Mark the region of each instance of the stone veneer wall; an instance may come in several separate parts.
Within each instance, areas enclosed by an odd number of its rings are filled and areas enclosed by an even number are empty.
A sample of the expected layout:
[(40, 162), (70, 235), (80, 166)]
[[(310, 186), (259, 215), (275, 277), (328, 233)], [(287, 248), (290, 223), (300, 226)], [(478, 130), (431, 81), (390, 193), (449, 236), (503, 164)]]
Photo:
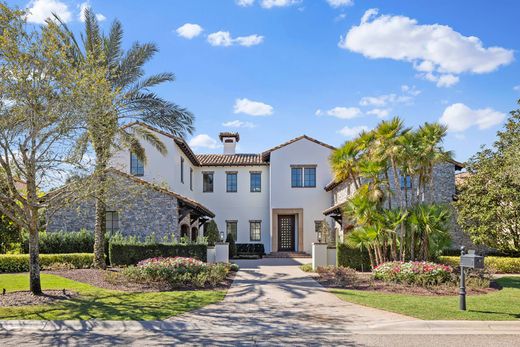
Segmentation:
[[(444, 163), (435, 166), (433, 174), (433, 201), (439, 203), (451, 204), (456, 193), (455, 178), (455, 165), (451, 163)], [(475, 247), (468, 235), (463, 232), (456, 221), (456, 211), (452, 207), (452, 214), (450, 231), (452, 240), (452, 248), (457, 248), (462, 245), (474, 249), (479, 249), (479, 247)], [(333, 203), (336, 204), (344, 201), (354, 193), (354, 188), (350, 186), (345, 182), (333, 189)], [(392, 170), (388, 173), (391, 189), (395, 191)], [(392, 198), (392, 207), (398, 207), (397, 195)], [(417, 178), (414, 178), (412, 184), (414, 189), (417, 185)], [(410, 190), (407, 195), (409, 203), (412, 197), (412, 193)]]
[[(111, 175), (107, 196), (107, 211), (117, 211), (119, 216), (119, 231), (126, 236), (138, 236), (142, 238), (153, 233), (159, 239), (173, 234), (177, 239), (181, 236), (178, 226), (178, 217), (177, 198), (144, 185), (135, 182), (130, 179), (117, 175)], [(48, 217), (47, 231), (78, 231), (82, 229), (94, 230), (95, 214), (93, 199), (86, 199), (61, 208), (54, 214)]]

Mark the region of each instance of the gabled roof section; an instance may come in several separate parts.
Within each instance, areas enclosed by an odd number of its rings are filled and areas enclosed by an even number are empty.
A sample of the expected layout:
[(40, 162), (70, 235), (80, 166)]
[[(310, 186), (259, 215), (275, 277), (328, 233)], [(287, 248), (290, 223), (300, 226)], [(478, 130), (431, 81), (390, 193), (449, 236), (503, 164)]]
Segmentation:
[(155, 132), (172, 139), (188, 158), (192, 163), (192, 164), (196, 166), (200, 166), (196, 156), (183, 138), (175, 136), (166, 132), (149, 125), (141, 122), (136, 121), (131, 123), (127, 124), (122, 127), (123, 129), (135, 126), (140, 126), (145, 128), (151, 131)]
[(262, 153), (262, 157), (264, 161), (269, 161), (271, 153), (286, 146), (301, 140), (305, 139), (325, 147), (335, 151), (335, 147), (315, 139), (309, 136), (305, 135), (301, 135), (301, 136), (295, 138), (265, 151)]
[(196, 156), (201, 166), (249, 166), (268, 165), (270, 164), (264, 161), (261, 154), (202, 154)]
[(113, 168), (108, 168), (107, 172), (115, 174), (127, 179), (131, 180), (136, 183), (147, 187), (153, 189), (157, 191), (176, 198), (201, 213), (211, 218), (215, 218), (215, 214), (210, 210), (201, 204), (196, 201), (179, 194), (173, 192), (167, 189), (161, 187), (157, 185), (141, 179)]

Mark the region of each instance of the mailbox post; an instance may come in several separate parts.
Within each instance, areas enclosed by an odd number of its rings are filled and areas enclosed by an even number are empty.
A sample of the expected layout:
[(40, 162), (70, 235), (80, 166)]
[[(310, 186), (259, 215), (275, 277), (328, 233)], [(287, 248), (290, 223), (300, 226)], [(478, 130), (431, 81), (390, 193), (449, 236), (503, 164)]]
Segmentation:
[(464, 268), (477, 269), (484, 269), (484, 257), (482, 256), (476, 255), (474, 250), (469, 250), (467, 255), (465, 251), (464, 245), (461, 248), (460, 268), (461, 272), (460, 277), (460, 286), (459, 297), (460, 295), (459, 306), (460, 310), (466, 310), (466, 298), (465, 277), (465, 273)]

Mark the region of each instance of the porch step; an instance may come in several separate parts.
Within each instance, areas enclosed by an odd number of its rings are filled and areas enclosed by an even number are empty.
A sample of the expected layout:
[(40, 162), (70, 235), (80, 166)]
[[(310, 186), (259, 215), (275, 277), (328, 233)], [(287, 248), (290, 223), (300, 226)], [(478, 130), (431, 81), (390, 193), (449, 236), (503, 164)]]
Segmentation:
[(312, 258), (310, 257), (312, 256), (305, 252), (271, 252), (271, 253), (264, 256), (266, 258)]

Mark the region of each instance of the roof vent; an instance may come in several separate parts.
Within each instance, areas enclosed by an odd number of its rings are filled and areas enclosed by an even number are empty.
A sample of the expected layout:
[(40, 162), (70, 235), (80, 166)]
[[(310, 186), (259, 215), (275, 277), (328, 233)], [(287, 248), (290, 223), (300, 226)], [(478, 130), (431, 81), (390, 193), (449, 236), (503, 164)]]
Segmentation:
[(236, 150), (236, 143), (239, 142), (240, 138), (238, 133), (226, 132), (220, 132), (219, 137), (224, 147), (224, 154), (228, 154), (232, 155), (235, 154)]

